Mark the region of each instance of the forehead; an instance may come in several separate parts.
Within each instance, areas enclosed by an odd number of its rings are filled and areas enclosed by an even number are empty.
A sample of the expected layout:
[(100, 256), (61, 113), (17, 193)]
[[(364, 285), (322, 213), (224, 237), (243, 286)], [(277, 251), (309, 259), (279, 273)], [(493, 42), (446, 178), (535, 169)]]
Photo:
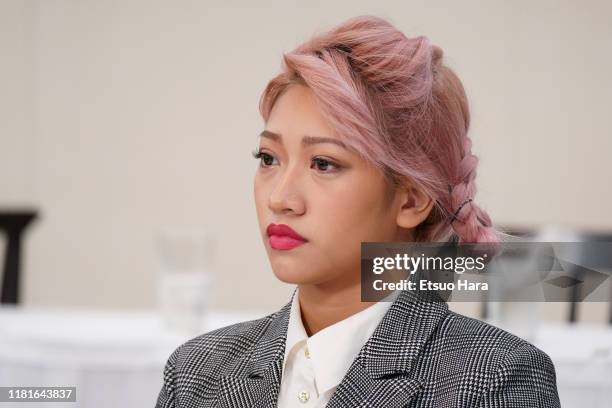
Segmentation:
[(272, 109), (265, 128), (273, 132), (279, 133), (288, 138), (301, 137), (305, 134), (334, 138), (338, 138), (334, 131), (322, 114), (316, 99), (312, 91), (307, 86), (299, 84), (292, 84), (278, 97)]

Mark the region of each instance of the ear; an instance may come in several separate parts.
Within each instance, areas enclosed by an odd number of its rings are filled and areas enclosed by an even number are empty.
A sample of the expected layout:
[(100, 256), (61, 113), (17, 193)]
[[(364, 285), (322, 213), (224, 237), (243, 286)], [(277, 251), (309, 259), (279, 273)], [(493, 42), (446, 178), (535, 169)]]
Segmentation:
[(404, 228), (414, 228), (423, 222), (429, 215), (433, 208), (434, 202), (431, 198), (421, 190), (415, 187), (411, 184), (406, 185), (401, 187), (399, 193), (401, 201), (401, 206), (399, 209), (397, 216), (397, 225)]

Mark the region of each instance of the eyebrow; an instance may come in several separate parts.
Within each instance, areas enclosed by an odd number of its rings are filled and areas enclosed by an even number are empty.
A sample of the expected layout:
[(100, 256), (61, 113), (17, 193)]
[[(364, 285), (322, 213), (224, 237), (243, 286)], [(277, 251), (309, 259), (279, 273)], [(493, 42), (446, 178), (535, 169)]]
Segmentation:
[[(311, 145), (321, 143), (330, 143), (335, 144), (347, 150), (347, 147), (344, 143), (337, 139), (326, 137), (309, 136), (307, 135), (302, 138), (301, 145)], [(279, 134), (268, 130), (264, 130), (260, 133), (259, 137), (265, 137), (277, 142), (282, 143), (282, 136)]]

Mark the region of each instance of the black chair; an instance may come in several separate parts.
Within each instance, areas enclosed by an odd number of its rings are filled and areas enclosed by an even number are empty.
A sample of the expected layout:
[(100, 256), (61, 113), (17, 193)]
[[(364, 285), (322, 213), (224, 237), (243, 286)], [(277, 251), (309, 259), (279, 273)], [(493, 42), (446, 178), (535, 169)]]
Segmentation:
[(2, 273), (0, 303), (16, 304), (19, 303), (19, 291), (21, 262), (22, 240), (25, 230), (38, 215), (36, 211), (30, 210), (13, 210), (15, 211), (0, 210), (0, 231), (4, 232), (7, 238), (6, 252), (4, 256), (4, 261)]

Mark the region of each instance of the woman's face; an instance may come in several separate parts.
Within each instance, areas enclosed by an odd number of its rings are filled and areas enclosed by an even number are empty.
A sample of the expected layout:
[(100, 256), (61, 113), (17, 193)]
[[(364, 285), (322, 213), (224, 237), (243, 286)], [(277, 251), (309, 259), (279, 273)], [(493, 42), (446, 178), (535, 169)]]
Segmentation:
[[(360, 282), (360, 254), (361, 242), (410, 240), (411, 230), (398, 226), (398, 213), (402, 205), (402, 199), (386, 181), (381, 171), (349, 149), (344, 147), (321, 115), (310, 89), (304, 85), (292, 84), (277, 100), (259, 140), (260, 161), (254, 179), (254, 193), (260, 230), (273, 270), (278, 279), (287, 283), (324, 285), (336, 287)], [(285, 224), (306, 240), (305, 242), (284, 236), (279, 230), (273, 230), (272, 236), (267, 235), (269, 224)]]

